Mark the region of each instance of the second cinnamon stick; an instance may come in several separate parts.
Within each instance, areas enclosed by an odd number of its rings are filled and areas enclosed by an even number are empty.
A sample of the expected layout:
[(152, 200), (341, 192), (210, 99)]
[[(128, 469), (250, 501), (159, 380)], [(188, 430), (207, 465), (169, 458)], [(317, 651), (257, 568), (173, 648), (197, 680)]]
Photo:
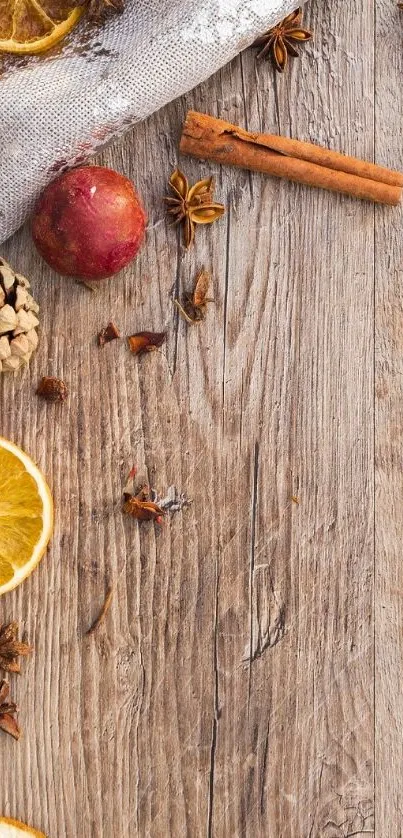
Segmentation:
[(384, 204), (397, 205), (401, 200), (403, 181), (402, 174), (313, 145), (283, 137), (252, 133), (225, 121), (192, 111), (187, 114), (179, 148), (183, 153), (281, 177), (304, 184), (347, 194), (351, 196)]

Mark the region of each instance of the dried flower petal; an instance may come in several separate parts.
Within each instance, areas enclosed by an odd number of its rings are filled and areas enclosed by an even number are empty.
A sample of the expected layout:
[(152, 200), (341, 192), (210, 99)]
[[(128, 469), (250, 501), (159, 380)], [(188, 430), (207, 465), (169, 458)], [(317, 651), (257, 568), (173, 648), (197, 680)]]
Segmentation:
[(20, 673), (20, 665), (18, 658), (22, 656), (27, 656), (32, 650), (31, 646), (18, 640), (18, 623), (14, 621), (8, 624), (0, 625), (0, 669), (10, 672)]
[(101, 347), (110, 342), (116, 339), (120, 338), (120, 334), (116, 326), (113, 322), (109, 322), (107, 326), (98, 334), (98, 345)]
[(128, 343), (133, 354), (139, 355), (145, 352), (153, 351), (162, 346), (166, 339), (166, 332), (156, 333), (145, 331), (144, 332), (140, 332), (133, 335), (128, 338)]

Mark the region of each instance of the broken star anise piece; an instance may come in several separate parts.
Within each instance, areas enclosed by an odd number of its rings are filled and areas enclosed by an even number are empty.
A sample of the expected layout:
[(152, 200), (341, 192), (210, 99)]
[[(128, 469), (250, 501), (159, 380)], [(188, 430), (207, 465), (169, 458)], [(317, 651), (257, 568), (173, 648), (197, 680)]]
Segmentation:
[(215, 301), (207, 296), (211, 278), (211, 274), (202, 267), (196, 278), (194, 290), (191, 294), (188, 293), (184, 295), (182, 303), (177, 300), (174, 301), (180, 313), (189, 324), (197, 324), (205, 318), (207, 303)]
[(136, 473), (136, 469), (134, 466), (130, 471), (128, 480), (123, 493), (123, 511), (136, 519), (140, 521), (154, 521), (161, 525), (165, 511), (150, 499), (150, 488), (146, 485), (134, 488), (134, 480)]
[(154, 351), (162, 346), (166, 339), (166, 332), (156, 333), (144, 331), (128, 337), (128, 341), (131, 352), (136, 355), (140, 355), (146, 352)]
[(99, 332), (97, 340), (98, 346), (102, 347), (106, 344), (116, 339), (120, 339), (120, 334), (115, 324), (111, 321), (110, 323)]
[(20, 673), (20, 664), (18, 658), (22, 656), (26, 656), (32, 651), (32, 647), (25, 643), (19, 641), (18, 636), (18, 623), (14, 621), (8, 624), (0, 625), (0, 669), (9, 672)]
[(184, 241), (186, 248), (190, 247), (194, 240), (195, 224), (211, 224), (224, 214), (226, 208), (221, 204), (213, 201), (214, 182), (212, 177), (199, 181), (189, 188), (187, 177), (177, 168), (169, 178), (169, 184), (176, 197), (165, 197), (165, 201), (168, 205), (169, 211), (175, 218), (174, 224), (184, 223)]
[(83, 0), (79, 4), (87, 7), (89, 19), (96, 23), (102, 23), (110, 14), (117, 13), (122, 13), (124, 8), (124, 0)]
[(9, 700), (10, 685), (7, 681), (4, 680), (0, 682), (0, 729), (11, 736), (15, 739), (18, 740), (20, 736), (20, 729), (17, 721), (15, 717), (18, 712), (18, 708), (16, 704)]
[(277, 72), (283, 72), (287, 66), (288, 60), (288, 55), (298, 58), (298, 52), (294, 45), (297, 43), (302, 43), (311, 39), (313, 33), (301, 27), (303, 12), (301, 6), (290, 14), (277, 25), (256, 39), (251, 46), (261, 48), (256, 59), (264, 58), (270, 55)]

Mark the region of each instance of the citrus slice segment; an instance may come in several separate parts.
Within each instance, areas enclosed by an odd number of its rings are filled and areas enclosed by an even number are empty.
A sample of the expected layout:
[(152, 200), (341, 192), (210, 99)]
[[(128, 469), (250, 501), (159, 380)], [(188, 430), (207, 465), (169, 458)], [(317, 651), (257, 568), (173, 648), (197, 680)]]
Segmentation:
[(53, 529), (53, 503), (50, 491), (41, 472), (30, 458), (14, 444), (0, 437), (0, 594), (7, 592), (21, 583), (32, 571), (44, 554)]
[(20, 822), (10, 818), (0, 817), (0, 838), (27, 838), (27, 836), (31, 836), (33, 838), (46, 838), (45, 834), (35, 829), (31, 828)]
[(0, 0), (0, 52), (5, 52), (19, 54), (36, 54), (46, 51), (61, 41), (77, 24), (83, 12), (83, 7), (76, 5), (75, 0)]

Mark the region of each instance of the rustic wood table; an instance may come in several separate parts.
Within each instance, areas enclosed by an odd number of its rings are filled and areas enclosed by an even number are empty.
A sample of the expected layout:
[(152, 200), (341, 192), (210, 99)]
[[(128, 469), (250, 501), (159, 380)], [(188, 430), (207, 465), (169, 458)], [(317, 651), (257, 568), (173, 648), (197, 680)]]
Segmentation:
[[(1, 378), (1, 434), (24, 446), (47, 474), (56, 501), (56, 529), (49, 553), (28, 581), (1, 600), (0, 619), (19, 618), (36, 650), (14, 682), (24, 734), (19, 744), (2, 735), (0, 810), (38, 826), (51, 838), (242, 838), (344, 838), (375, 834), (380, 838), (397, 838), (403, 834), (402, 773), (403, 675), (402, 644), (403, 227), (401, 211), (187, 159), (179, 160), (191, 181), (214, 172), (217, 198), (227, 204), (226, 216), (210, 228), (198, 229), (194, 250), (185, 253), (179, 233), (169, 226), (162, 202), (168, 176), (178, 163), (177, 144), (187, 108), (208, 111), (245, 126), (311, 140), (395, 168), (402, 168), (403, 24), (393, 0), (311, 0), (305, 18), (316, 38), (282, 78), (248, 51), (200, 87), (138, 126), (104, 154), (101, 160), (133, 178), (150, 215), (147, 242), (133, 267), (95, 292), (53, 275), (36, 255), (26, 229), (3, 247), (2, 254), (31, 279), (41, 308), (42, 338), (36, 358), (21, 376)], [(162, 492), (173, 483), (194, 501), (160, 528), (138, 524), (121, 513), (122, 487), (132, 463), (148, 471), (150, 483)], [(212, 269), (215, 301), (201, 327), (189, 328), (178, 316), (172, 299), (190, 286), (200, 266)], [(122, 341), (98, 349), (95, 334), (112, 318), (125, 336), (139, 329), (168, 330), (164, 350), (137, 360)], [(63, 377), (71, 393), (65, 405), (48, 405), (35, 396), (35, 386), (43, 373)], [(115, 592), (109, 614), (95, 635), (84, 636), (112, 583)]]

